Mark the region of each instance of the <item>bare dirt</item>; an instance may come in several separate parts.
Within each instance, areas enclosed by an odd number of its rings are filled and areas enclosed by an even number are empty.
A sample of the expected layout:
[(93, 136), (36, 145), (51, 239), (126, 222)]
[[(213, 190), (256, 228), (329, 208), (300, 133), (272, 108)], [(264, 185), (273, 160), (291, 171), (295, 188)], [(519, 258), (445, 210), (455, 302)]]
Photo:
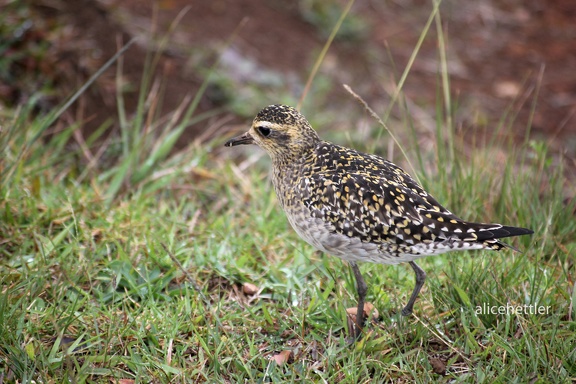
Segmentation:
[[(576, 151), (576, 2), (569, 0), (499, 0), (468, 3), (455, 0), (445, 0), (441, 6), (442, 25), (447, 51), (452, 94), (459, 106), (455, 119), (464, 130), (483, 124), (495, 127), (503, 123), (519, 140), (523, 139), (529, 125), (531, 137), (548, 139), (559, 153), (565, 153), (573, 165)], [(234, 50), (256, 62), (258, 67), (296, 78), (295, 94), (299, 92), (326, 38), (317, 27), (303, 18), (306, 1), (223, 0), (205, 1), (168, 0), (152, 2), (133, 0), (94, 0), (64, 1), (37, 1), (37, 8), (46, 16), (71, 27), (67, 41), (53, 44), (62, 51), (60, 65), (76, 79), (72, 84), (80, 84), (118, 49), (119, 43), (137, 35), (139, 43), (122, 59), (126, 80), (137, 84), (143, 71), (147, 50), (156, 43), (145, 38), (152, 27), (164, 33), (181, 16), (171, 39), (172, 47), (164, 51), (156, 72), (165, 76), (164, 110), (174, 109), (186, 94), (195, 94), (205, 74), (196, 72), (189, 62), (191, 51), (213, 52), (203, 60), (215, 59), (217, 50), (234, 35)], [(358, 0), (353, 7), (353, 17), (363, 23), (364, 29), (358, 36), (336, 40), (320, 71), (335, 84), (330, 91), (330, 106), (336, 112), (360, 108), (339, 85), (347, 82), (370, 103), (381, 110), (389, 103), (393, 85), (407, 64), (432, 8), (431, 1), (411, 0), (390, 2)], [(440, 67), (438, 40), (433, 25), (416, 59), (403, 89), (414, 105), (433, 110), (439, 94), (438, 86)], [(103, 76), (78, 105), (76, 116), (82, 116), (89, 130), (116, 115), (115, 88), (115, 69)], [(226, 102), (217, 92), (208, 92), (200, 103), (200, 110), (209, 110)], [(127, 106), (134, 109), (137, 91), (127, 95)], [(186, 140), (202, 132), (202, 125), (191, 129)], [(256, 112), (262, 105), (247, 106)]]

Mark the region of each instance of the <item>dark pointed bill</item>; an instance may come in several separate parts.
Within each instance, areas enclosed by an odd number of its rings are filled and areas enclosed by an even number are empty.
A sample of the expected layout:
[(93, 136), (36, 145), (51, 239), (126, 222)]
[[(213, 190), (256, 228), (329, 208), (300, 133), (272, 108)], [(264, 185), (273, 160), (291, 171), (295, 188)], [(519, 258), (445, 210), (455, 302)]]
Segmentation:
[(251, 135), (247, 132), (243, 134), (243, 135), (235, 137), (231, 139), (224, 144), (224, 146), (229, 147), (240, 145), (252, 144), (255, 142), (254, 141)]

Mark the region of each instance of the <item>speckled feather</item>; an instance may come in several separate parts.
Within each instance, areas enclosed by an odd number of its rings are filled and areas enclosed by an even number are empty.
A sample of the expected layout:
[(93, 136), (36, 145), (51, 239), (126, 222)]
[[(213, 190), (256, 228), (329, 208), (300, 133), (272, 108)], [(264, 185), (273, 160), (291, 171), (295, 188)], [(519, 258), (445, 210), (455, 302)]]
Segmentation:
[(279, 105), (265, 107), (255, 118), (251, 129), (243, 140), (253, 141), (269, 153), (273, 163), (273, 183), (280, 203), (294, 229), (306, 241), (321, 250), (349, 261), (368, 261), (387, 264), (394, 264), (454, 250), (485, 249), (499, 250), (509, 245), (499, 242), (498, 238), (533, 233), (528, 229), (492, 224), (473, 223), (462, 220), (442, 206), (402, 169), (379, 156), (366, 154), (321, 140), (304, 117), (293, 108)]

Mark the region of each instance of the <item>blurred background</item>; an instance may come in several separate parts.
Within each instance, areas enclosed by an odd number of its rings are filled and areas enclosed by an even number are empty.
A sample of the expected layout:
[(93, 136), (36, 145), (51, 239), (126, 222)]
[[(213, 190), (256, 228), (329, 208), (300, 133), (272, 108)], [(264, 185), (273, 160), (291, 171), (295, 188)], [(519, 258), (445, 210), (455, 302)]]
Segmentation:
[[(194, 113), (208, 112), (207, 118), (191, 124), (179, 140), (180, 148), (192, 140), (207, 140), (245, 129), (250, 120), (263, 106), (278, 102), (296, 105), (314, 64), (347, 2), (332, 0), (217, 0), (213, 1), (167, 0), (160, 1), (118, 0), (33, 0), (2, 2), (0, 13), (0, 103), (12, 107), (34, 99), (38, 112), (47, 112), (62, 102), (90, 78), (124, 44), (135, 36), (136, 42), (115, 66), (106, 71), (59, 120), (63, 126), (75, 121), (86, 134), (104, 126), (112, 133), (118, 123), (117, 93), (120, 87), (128, 114), (137, 106), (143, 73), (154, 71), (154, 90), (159, 95), (154, 103), (160, 114), (175, 111), (185, 98), (196, 96), (211, 67), (215, 69)], [(479, 2), (442, 1), (440, 26), (435, 19), (426, 33), (424, 29), (433, 9), (433, 2), (423, 0), (357, 1), (340, 29), (322, 64), (301, 109), (332, 139), (340, 133), (352, 141), (365, 141), (372, 135), (366, 126), (374, 123), (355, 100), (341, 86), (347, 83), (379, 113), (396, 132), (404, 130), (402, 114), (408, 113), (420, 138), (420, 145), (425, 147), (434, 133), (441, 96), (441, 62), (438, 45), (441, 40), (445, 47), (455, 125), (464, 138), (481, 129), (484, 135), (512, 136), (515, 141), (524, 141), (527, 137), (546, 140), (568, 162), (568, 172), (573, 172), (576, 147), (576, 2), (569, 0), (491, 0)], [(410, 62), (410, 70), (401, 90), (401, 103), (395, 101), (401, 75)], [(409, 60), (421, 38), (422, 43), (412, 64)], [(439, 41), (438, 28), (444, 32)]]

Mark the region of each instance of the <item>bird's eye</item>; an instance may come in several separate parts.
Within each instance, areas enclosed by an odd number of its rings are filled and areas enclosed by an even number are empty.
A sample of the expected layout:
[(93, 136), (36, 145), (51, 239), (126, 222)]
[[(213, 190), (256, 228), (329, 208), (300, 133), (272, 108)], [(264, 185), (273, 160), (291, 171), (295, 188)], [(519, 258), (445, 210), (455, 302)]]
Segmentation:
[(257, 128), (257, 129), (262, 136), (266, 137), (270, 135), (271, 131), (271, 129), (266, 127), (260, 127), (262, 126), (258, 127)]

